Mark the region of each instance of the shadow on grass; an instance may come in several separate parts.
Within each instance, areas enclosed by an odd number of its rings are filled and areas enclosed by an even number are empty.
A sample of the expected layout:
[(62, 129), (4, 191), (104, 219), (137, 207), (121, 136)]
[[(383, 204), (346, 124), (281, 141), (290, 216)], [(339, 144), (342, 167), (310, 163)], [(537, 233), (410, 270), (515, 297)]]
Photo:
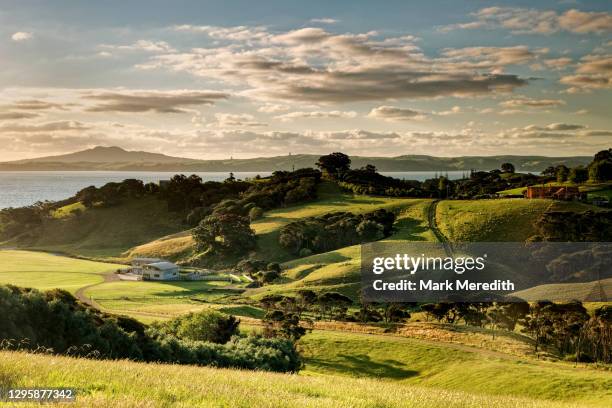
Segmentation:
[(348, 374), (352, 376), (361, 376), (395, 379), (405, 379), (419, 375), (418, 371), (410, 370), (404, 368), (404, 363), (390, 359), (378, 361), (372, 360), (370, 356), (363, 354), (350, 355), (342, 354), (338, 354), (336, 360), (332, 362), (315, 358), (307, 358), (306, 365), (311, 364), (323, 367), (328, 370)]
[(399, 220), (395, 223), (394, 228), (397, 232), (392, 236), (386, 239), (389, 240), (399, 240), (420, 241), (424, 241), (426, 240), (423, 236), (417, 235), (426, 232), (429, 228), (422, 225), (422, 221), (417, 219), (411, 218), (404, 218)]

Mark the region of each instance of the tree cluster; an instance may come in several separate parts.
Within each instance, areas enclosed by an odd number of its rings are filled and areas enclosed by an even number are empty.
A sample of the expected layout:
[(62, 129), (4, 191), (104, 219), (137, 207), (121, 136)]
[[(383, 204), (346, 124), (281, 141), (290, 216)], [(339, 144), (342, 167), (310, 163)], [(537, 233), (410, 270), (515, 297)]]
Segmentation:
[(258, 287), (275, 281), (281, 274), (281, 267), (279, 263), (273, 262), (267, 262), (262, 260), (252, 259), (246, 259), (239, 262), (234, 268), (234, 272), (245, 274), (256, 281), (252, 283), (252, 287)]
[(612, 359), (612, 309), (609, 305), (603, 306), (590, 315), (581, 302), (557, 303), (546, 301), (541, 301), (530, 304), (525, 302), (437, 303), (421, 305), (421, 310), (437, 322), (456, 323), (463, 321), (468, 325), (491, 328), (494, 336), (497, 330), (513, 331), (518, 328), (533, 339), (534, 352), (541, 351), (543, 346), (551, 348), (562, 358), (580, 361), (610, 363)]
[(544, 212), (537, 220), (534, 225), (537, 233), (534, 237), (530, 238), (531, 241), (576, 242), (608, 242), (612, 241), (612, 211), (603, 211), (595, 212), (590, 210), (583, 212), (551, 211)]
[(395, 217), (394, 213), (381, 209), (376, 211), (364, 214), (355, 214), (348, 212), (333, 212), (321, 216), (302, 219), (288, 224), (282, 227), (279, 234), (279, 244), (295, 255), (305, 256), (314, 253), (324, 252), (351, 245), (378, 240), (391, 234)]
[(132, 360), (204, 365), (287, 372), (296, 372), (302, 367), (301, 359), (292, 341), (284, 338), (266, 338), (254, 336), (228, 336), (237, 332), (237, 322), (230, 318), (223, 318), (214, 314), (201, 316), (193, 315), (149, 328), (134, 319), (106, 314), (82, 304), (66, 291), (56, 290), (46, 292), (3, 285), (0, 289), (0, 333), (0, 347), (6, 349), (22, 349), (48, 353), (63, 354), (92, 358), (111, 359), (128, 359)]

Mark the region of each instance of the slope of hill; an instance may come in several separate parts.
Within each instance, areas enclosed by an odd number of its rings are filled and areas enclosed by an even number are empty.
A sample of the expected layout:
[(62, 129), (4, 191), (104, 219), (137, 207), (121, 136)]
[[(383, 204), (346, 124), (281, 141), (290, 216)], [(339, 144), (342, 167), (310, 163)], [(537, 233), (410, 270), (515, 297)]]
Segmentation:
[(23, 164), (46, 163), (167, 163), (190, 162), (195, 160), (169, 156), (157, 153), (152, 153), (141, 151), (127, 151), (119, 147), (113, 146), (109, 147), (97, 146), (93, 148), (77, 152), (61, 155), (22, 160), (5, 163), (3, 164)]
[[(0, 171), (39, 170), (98, 170), (207, 172), (252, 171), (265, 172), (277, 170), (289, 170), (296, 168), (313, 167), (321, 154), (303, 154), (245, 159), (200, 160), (167, 156), (163, 154), (124, 150), (118, 147), (98, 147), (70, 154), (0, 163)], [(444, 171), (478, 169), (485, 170), (499, 168), (502, 163), (509, 162), (513, 163), (518, 171), (538, 172), (549, 166), (564, 164), (569, 167), (588, 164), (593, 158), (585, 156), (563, 157), (528, 156), (512, 156), (508, 155), (490, 156), (437, 157), (424, 155), (404, 155), (395, 157), (374, 157), (352, 156), (352, 165), (355, 169), (372, 163), (382, 172), (403, 171)]]
[(60, 218), (53, 218), (45, 220), (40, 231), (26, 246), (30, 248), (69, 253), (67, 254), (94, 257), (102, 256), (116, 257), (131, 247), (184, 229), (181, 215), (169, 212), (165, 202), (152, 197), (146, 197), (139, 199), (131, 200), (114, 207), (88, 209), (79, 215)]
[[(370, 407), (374, 406), (397, 407), (533, 407), (566, 407), (579, 405), (583, 407), (606, 406), (610, 399), (606, 392), (610, 379), (605, 374), (580, 369), (573, 373), (566, 373), (531, 365), (523, 378), (512, 367), (515, 363), (498, 360), (472, 361), (464, 353), (448, 350), (448, 355), (440, 347), (438, 356), (456, 370), (441, 374), (431, 373), (431, 383), (447, 389), (431, 387), (427, 384), (417, 385), (385, 380), (370, 378), (349, 378), (342, 375), (291, 375), (249, 371), (174, 365), (148, 364), (125, 361), (102, 361), (12, 352), (0, 352), (0, 388), (31, 387), (43, 384), (47, 387), (72, 387), (78, 390), (75, 406), (81, 407), (104, 406), (138, 406), (159, 407), (163, 406), (302, 407)], [(497, 384), (490, 395), (483, 393), (486, 388), (478, 380)], [(395, 373), (405, 373), (410, 376), (415, 372), (409, 369), (410, 361), (407, 368), (396, 368)], [(467, 381), (465, 376), (468, 363), (476, 368)], [(393, 360), (386, 359), (382, 366), (402, 364)], [(348, 337), (340, 339), (342, 351)], [(414, 344), (404, 344), (404, 349), (409, 351)], [(384, 344), (380, 351), (386, 353), (388, 345)], [(358, 364), (362, 357), (357, 356), (353, 364)], [(538, 383), (538, 387), (530, 386), (531, 381)], [(378, 345), (368, 344), (375, 351)], [(553, 396), (554, 390), (563, 390)], [(472, 388), (469, 392), (459, 389)], [(415, 348), (422, 351), (427, 347)], [(341, 352), (337, 357), (343, 359)], [(427, 361), (421, 361), (419, 367)]]

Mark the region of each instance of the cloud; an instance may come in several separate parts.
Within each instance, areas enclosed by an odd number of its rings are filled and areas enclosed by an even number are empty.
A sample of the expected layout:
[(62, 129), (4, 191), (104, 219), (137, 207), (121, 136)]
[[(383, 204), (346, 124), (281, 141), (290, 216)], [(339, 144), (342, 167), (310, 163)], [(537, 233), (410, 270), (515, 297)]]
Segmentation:
[(543, 62), (547, 67), (555, 69), (563, 69), (572, 64), (572, 58), (562, 57), (561, 58), (549, 59), (544, 60)]
[(33, 33), (29, 32), (15, 32), (11, 37), (12, 40), (16, 42), (22, 42), (30, 40), (33, 38)]
[(180, 91), (116, 91), (118, 92), (108, 91), (89, 94), (85, 94), (84, 98), (98, 102), (93, 106), (85, 109), (90, 112), (117, 112), (140, 113), (145, 112), (168, 113), (185, 113), (189, 111), (185, 107), (204, 105), (213, 105), (216, 101), (228, 98), (230, 94), (214, 91), (200, 91), (182, 90)]
[(524, 97), (512, 99), (501, 102), (499, 105), (503, 107), (512, 109), (523, 108), (547, 108), (556, 107), (560, 106), (565, 105), (565, 101), (558, 99), (535, 99)]
[(8, 123), (0, 125), (0, 132), (16, 132), (14, 133), (25, 132), (33, 133), (40, 132), (74, 131), (87, 130), (91, 128), (90, 126), (78, 121), (55, 121), (51, 122), (34, 124)]
[(487, 28), (491, 29), (504, 28), (518, 34), (551, 34), (561, 31), (566, 31), (579, 34), (586, 34), (590, 33), (601, 34), (612, 32), (612, 15), (607, 12), (586, 12), (575, 9), (568, 10), (562, 13), (551, 10), (543, 10), (512, 7), (485, 7), (472, 15), (477, 19), (471, 22), (450, 25), (442, 27), (438, 31), (447, 32), (458, 29), (470, 29)]
[(563, 29), (573, 32), (582, 34), (587, 33), (597, 33), (599, 34), (612, 32), (612, 14), (605, 12), (584, 12), (574, 9), (567, 11), (559, 17), (559, 26)]
[(532, 131), (533, 130), (556, 131), (566, 131), (583, 129), (587, 126), (577, 124), (557, 123), (553, 123), (544, 126), (530, 125), (524, 128), (524, 130)]
[(298, 111), (292, 112), (277, 116), (274, 118), (283, 121), (291, 121), (295, 119), (313, 119), (336, 118), (355, 118), (357, 115), (357, 113), (353, 111), (336, 111)]
[(274, 113), (285, 112), (291, 109), (291, 107), (286, 105), (274, 104), (266, 104), (256, 109), (260, 112), (265, 113)]
[(392, 121), (402, 121), (420, 119), (424, 117), (423, 113), (418, 111), (406, 108), (402, 108), (390, 106), (378, 106), (380, 107), (373, 108), (368, 115), (368, 117)]
[(7, 112), (0, 112), (0, 120), (8, 120), (29, 119), (41, 116), (40, 115), (36, 113), (24, 112), (16, 112), (11, 111)]
[[(227, 40), (230, 44), (214, 44), (208, 48), (195, 48), (189, 52), (155, 56), (136, 67), (142, 69), (162, 69), (178, 72), (186, 72), (198, 77), (225, 82), (234, 86), (243, 86), (242, 96), (268, 101), (298, 101), (310, 103), (341, 103), (411, 98), (433, 98), (443, 96), (468, 97), (508, 92), (527, 84), (527, 80), (513, 74), (504, 74), (499, 71), (505, 65), (519, 64), (537, 55), (523, 46), (503, 48), (488, 47), (477, 50), (451, 51), (441, 58), (427, 57), (415, 44), (416, 38), (411, 36), (389, 37), (382, 38), (377, 32), (350, 34), (335, 34), (318, 27), (308, 27), (287, 32), (271, 33), (259, 27), (182, 27), (181, 31), (200, 32)], [(258, 32), (258, 37), (244, 34)]]
[(475, 60), (486, 62), (485, 66), (489, 67), (494, 66), (503, 66), (508, 65), (523, 64), (527, 63), (536, 57), (536, 53), (530, 51), (528, 47), (523, 45), (509, 47), (472, 47), (456, 49), (445, 49), (442, 55), (454, 59), (464, 59), (469, 58)]
[(13, 102), (9, 105), (7, 105), (9, 109), (28, 110), (40, 111), (47, 110), (55, 109), (60, 110), (67, 110), (68, 106), (72, 106), (75, 104), (65, 104), (53, 102), (37, 99), (26, 99)]
[(588, 55), (582, 57), (575, 71), (572, 75), (563, 76), (560, 80), (561, 83), (570, 86), (566, 92), (573, 93), (589, 91), (595, 89), (607, 89), (612, 88), (612, 55)]
[[(135, 51), (154, 52), (158, 53), (167, 52), (175, 52), (176, 50), (172, 47), (165, 41), (159, 41), (139, 40), (134, 43), (130, 45), (115, 45), (103, 44), (99, 46), (103, 48), (124, 51)], [(104, 56), (109, 56), (107, 55), (101, 55)], [(101, 53), (97, 54), (100, 55)]]
[(334, 24), (339, 22), (339, 20), (331, 18), (315, 18), (310, 20), (311, 23), (328, 24)]
[(213, 125), (224, 127), (260, 127), (267, 126), (267, 123), (257, 122), (253, 116), (249, 114), (237, 114), (219, 113), (215, 113), (216, 123)]
[(256, 41), (267, 41), (271, 36), (265, 27), (260, 26), (256, 27), (242, 26), (229, 27), (209, 26), (185, 25), (178, 25), (173, 27), (172, 27), (175, 31), (197, 33), (202, 33), (206, 34), (212, 38), (225, 40), (240, 41), (245, 41), (249, 42)]
[(591, 131), (586, 131), (581, 133), (582, 136), (587, 136), (602, 137), (600, 136), (607, 137), (612, 136), (612, 130), (589, 130)]

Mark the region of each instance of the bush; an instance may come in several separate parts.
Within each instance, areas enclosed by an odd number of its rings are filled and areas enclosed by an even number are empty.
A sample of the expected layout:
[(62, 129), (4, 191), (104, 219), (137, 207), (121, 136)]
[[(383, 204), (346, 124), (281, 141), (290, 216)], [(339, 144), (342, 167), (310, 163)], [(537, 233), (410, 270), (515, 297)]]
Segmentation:
[(206, 310), (196, 313), (191, 313), (163, 323), (154, 323), (152, 328), (160, 334), (167, 335), (171, 335), (183, 339), (210, 342), (221, 344), (228, 342), (232, 336), (238, 334), (239, 321), (234, 316), (228, 315), (212, 310)]
[[(5, 349), (19, 349), (36, 350), (43, 348), (52, 353), (107, 359), (119, 359), (204, 365), (286, 372), (297, 372), (302, 364), (294, 343), (286, 339), (267, 339), (251, 336), (243, 337), (233, 336), (228, 342), (229, 336), (238, 332), (238, 322), (232, 317), (213, 311), (186, 316), (148, 328), (134, 319), (106, 314), (82, 304), (69, 293), (63, 290), (54, 290), (46, 292), (9, 286), (0, 286), (0, 346)], [(226, 342), (219, 344), (211, 341)]]
[(279, 234), (279, 244), (293, 253), (303, 257), (315, 253), (325, 252), (346, 246), (366, 242), (370, 242), (390, 235), (396, 215), (386, 210), (382, 209), (369, 213), (356, 215), (349, 212), (335, 212), (316, 217), (312, 217), (293, 222), (282, 227)]

